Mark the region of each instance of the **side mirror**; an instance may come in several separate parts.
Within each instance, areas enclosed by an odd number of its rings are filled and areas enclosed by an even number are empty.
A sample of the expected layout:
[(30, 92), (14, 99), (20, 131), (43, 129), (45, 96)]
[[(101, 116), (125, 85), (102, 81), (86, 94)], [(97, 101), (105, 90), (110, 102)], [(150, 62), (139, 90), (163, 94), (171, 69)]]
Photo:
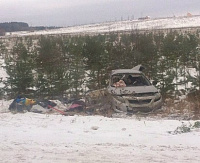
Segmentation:
[(152, 83), (154, 86), (157, 85), (157, 81), (152, 81)]

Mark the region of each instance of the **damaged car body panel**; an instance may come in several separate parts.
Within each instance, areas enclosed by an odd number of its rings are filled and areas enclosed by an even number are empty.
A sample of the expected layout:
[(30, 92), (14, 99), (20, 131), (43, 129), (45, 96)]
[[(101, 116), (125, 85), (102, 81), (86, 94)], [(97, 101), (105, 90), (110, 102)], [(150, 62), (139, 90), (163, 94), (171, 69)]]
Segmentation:
[(120, 112), (131, 112), (146, 111), (150, 111), (158, 109), (162, 107), (162, 99), (161, 95), (156, 87), (153, 85), (151, 83), (147, 78), (141, 71), (141, 65), (139, 65), (131, 69), (122, 69), (114, 70), (112, 71), (109, 83), (108, 90), (109, 94), (111, 94), (112, 100), (112, 106), (115, 111)]

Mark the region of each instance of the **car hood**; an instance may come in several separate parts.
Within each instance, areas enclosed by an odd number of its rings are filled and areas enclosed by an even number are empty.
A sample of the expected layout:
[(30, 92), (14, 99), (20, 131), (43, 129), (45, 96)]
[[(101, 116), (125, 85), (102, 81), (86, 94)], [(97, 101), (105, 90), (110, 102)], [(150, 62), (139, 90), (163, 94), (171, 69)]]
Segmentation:
[(143, 86), (127, 87), (108, 87), (108, 92), (115, 95), (128, 95), (136, 93), (151, 93), (151, 92), (153, 93), (158, 92), (158, 89), (154, 87), (156, 86), (151, 85), (149, 86)]

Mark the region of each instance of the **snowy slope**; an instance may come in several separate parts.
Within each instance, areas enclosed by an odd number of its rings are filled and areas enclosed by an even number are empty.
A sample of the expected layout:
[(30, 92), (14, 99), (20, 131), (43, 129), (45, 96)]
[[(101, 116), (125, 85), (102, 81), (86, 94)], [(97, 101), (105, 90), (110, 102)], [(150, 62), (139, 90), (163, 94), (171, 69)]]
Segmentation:
[[(98, 116), (72, 116), (50, 115), (29, 113), (21, 114), (2, 113), (0, 116), (0, 138), (1, 142), (0, 147), (0, 162), (7, 162), (12, 163), (23, 162), (52, 163), (56, 162), (61, 163), (78, 163), (97, 163), (108, 162), (113, 163), (136, 162), (140, 163), (157, 162), (196, 163), (200, 162), (199, 152), (200, 153), (200, 129), (187, 133), (173, 135), (168, 132), (173, 131), (183, 123), (175, 120), (149, 120), (143, 118), (139, 120), (135, 117), (129, 118), (109, 118)], [(187, 124), (195, 122), (191, 121), (189, 122), (184, 122)]]
[[(111, 22), (96, 24), (77, 26), (57, 29), (51, 30), (40, 31), (30, 32), (31, 31), (15, 32), (11, 33), (12, 36), (20, 36), (35, 35), (56, 34), (85, 34), (102, 33), (116, 31), (120, 31), (141, 30), (164, 29), (175, 28), (200, 27), (200, 16), (195, 16), (191, 17), (177, 17), (157, 19), (143, 20), (144, 21), (138, 20), (131, 20), (125, 21)], [(7, 34), (10, 35), (10, 33)]]

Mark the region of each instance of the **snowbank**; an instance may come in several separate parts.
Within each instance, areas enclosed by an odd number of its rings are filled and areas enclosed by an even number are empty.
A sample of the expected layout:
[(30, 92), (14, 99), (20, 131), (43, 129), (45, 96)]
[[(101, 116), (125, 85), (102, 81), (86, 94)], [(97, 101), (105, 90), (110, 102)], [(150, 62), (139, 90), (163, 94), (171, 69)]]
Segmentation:
[[(157, 119), (151, 120), (143, 118), (137, 119), (137, 117), (123, 118), (108, 118), (100, 116), (70, 116), (39, 114), (29, 112), (22, 114), (0, 113), (0, 137), (1, 143), (0, 162), (7, 162), (11, 163), (24, 162), (35, 162), (40, 163), (59, 162), (63, 163), (78, 162), (92, 163), (113, 162), (111, 163), (138, 162), (144, 163), (153, 162), (172, 162), (181, 163), (190, 162), (194, 163), (200, 162), (199, 154), (200, 152), (200, 143), (199, 138), (200, 134), (200, 130), (197, 129), (187, 133), (177, 134), (170, 134), (170, 132), (175, 130), (179, 126), (181, 126), (183, 121), (173, 120), (167, 120)], [(186, 124), (193, 124), (195, 121), (185, 121)]]

